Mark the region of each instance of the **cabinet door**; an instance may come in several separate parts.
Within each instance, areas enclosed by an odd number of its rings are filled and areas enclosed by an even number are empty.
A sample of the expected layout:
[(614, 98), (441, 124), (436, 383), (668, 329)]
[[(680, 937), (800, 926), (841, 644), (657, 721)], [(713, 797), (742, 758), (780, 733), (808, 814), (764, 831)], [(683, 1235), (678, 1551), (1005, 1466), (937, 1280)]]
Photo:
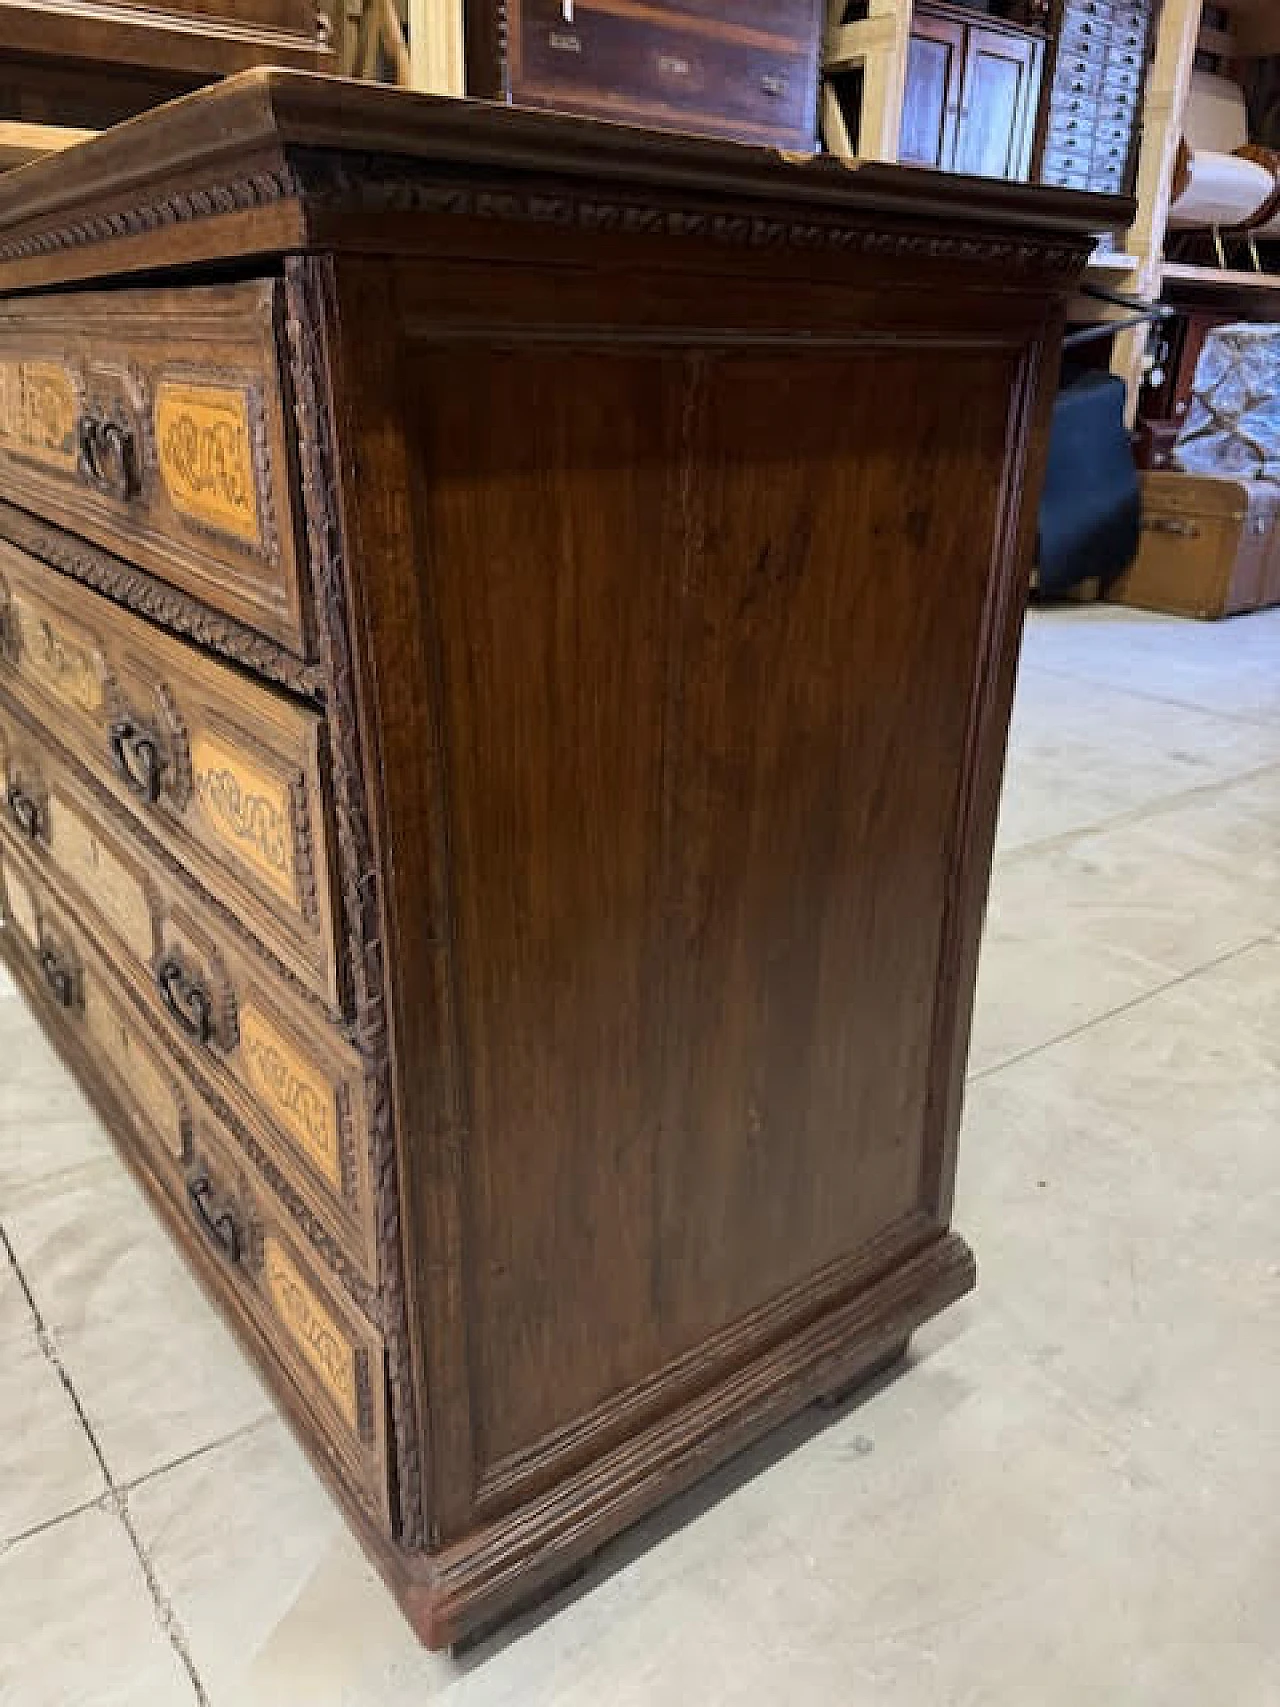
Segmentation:
[(962, 22), (918, 11), (912, 21), (899, 148), (900, 161), (948, 170), (953, 167), (960, 107), (966, 29)]
[(955, 155), (955, 169), (963, 173), (1009, 179), (1024, 179), (1028, 176), (1040, 80), (1042, 45), (1037, 38), (981, 28), (969, 29), (964, 61), (959, 127)]

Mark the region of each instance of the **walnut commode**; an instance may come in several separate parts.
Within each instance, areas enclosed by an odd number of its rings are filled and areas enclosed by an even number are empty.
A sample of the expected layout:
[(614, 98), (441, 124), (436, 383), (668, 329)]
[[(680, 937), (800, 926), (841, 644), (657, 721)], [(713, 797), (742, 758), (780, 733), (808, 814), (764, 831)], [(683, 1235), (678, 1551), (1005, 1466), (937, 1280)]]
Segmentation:
[(820, 161), (274, 72), (249, 73), (0, 180), (0, 851), (5, 959), (426, 1641), (449, 1643), (547, 1588), (620, 1529), (791, 1413), (885, 1364), (921, 1322), (973, 1284), (970, 1252), (948, 1226), (970, 1007), (1061, 317), (1097, 229), (1126, 215), (1113, 199)]

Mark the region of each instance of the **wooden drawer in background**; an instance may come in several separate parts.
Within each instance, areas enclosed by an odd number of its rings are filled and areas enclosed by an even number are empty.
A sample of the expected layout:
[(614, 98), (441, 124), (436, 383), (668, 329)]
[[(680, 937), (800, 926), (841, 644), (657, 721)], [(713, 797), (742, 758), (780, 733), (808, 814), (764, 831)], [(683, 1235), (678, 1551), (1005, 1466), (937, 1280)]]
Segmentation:
[(0, 307), (0, 496), (98, 543), (304, 656), (309, 655), (307, 603), (299, 561), (298, 533), (279, 352), (281, 313), (278, 282), (260, 281), (207, 289), (131, 291), (11, 300)]
[(512, 97), (518, 102), (556, 106), (568, 110), (810, 149), (815, 142), (817, 58), (815, 49), (762, 30), (735, 30), (693, 17), (676, 21), (614, 11), (606, 0), (575, 0), (572, 23), (566, 23), (560, 0), (526, 0), (520, 10), (518, 41), (513, 39)]
[(190, 874), (335, 1012), (343, 1002), (337, 960), (322, 719), (314, 711), (196, 651), (0, 540), (0, 686), (99, 780)]
[(232, 945), (208, 912), (141, 852), (111, 808), (0, 699), (0, 767), (4, 772), (0, 833), (53, 880), (137, 992), (150, 1030), (225, 1102), (243, 1127), (260, 1142), (368, 1284), (377, 1283), (375, 1225), (367, 1145), (361, 1140), (367, 1125), (366, 1065), (338, 1029), (321, 1021), (256, 957)]

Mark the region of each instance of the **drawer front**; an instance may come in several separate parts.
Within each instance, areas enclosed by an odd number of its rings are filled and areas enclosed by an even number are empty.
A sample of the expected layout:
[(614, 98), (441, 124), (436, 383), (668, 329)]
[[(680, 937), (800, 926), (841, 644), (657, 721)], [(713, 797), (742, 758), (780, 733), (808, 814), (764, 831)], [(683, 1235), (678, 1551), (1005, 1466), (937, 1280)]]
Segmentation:
[(1077, 55), (1070, 55), (1059, 58), (1054, 80), (1055, 95), (1066, 97), (1082, 95), (1096, 96), (1101, 88), (1104, 68), (1102, 62)]
[(1055, 113), (1048, 124), (1046, 146), (1056, 148), (1082, 147), (1091, 146), (1096, 130), (1093, 118), (1093, 104), (1078, 103), (1084, 110)]
[(378, 1333), (336, 1283), (325, 1276), (299, 1240), (284, 1206), (223, 1130), (203, 1098), (149, 1041), (145, 1022), (83, 930), (24, 859), (0, 839), (0, 913), (12, 955), (44, 990), (47, 1006), (116, 1094), (130, 1124), (118, 1137), (160, 1184), (212, 1258), (211, 1273), (280, 1380), (288, 1386), (345, 1481), (384, 1526), (389, 1520), (384, 1349)]
[(1043, 181), (1050, 186), (1077, 189), (1087, 189), (1089, 185), (1089, 172), (1073, 164), (1069, 165), (1061, 163), (1046, 161), (1042, 173)]
[(1109, 0), (1074, 0), (1074, 3), (1068, 5), (1062, 27), (1063, 33), (1071, 26), (1083, 21), (1109, 21), (1114, 17), (1115, 7)]
[(0, 876), (6, 925), (14, 931), (19, 951), (127, 1113), (153, 1171), (172, 1186), (180, 1176), (189, 1152), (192, 1127), (192, 1099), (178, 1072), (153, 1041), (149, 1025), (85, 933), (29, 864), (8, 846), (0, 843)]
[(160, 924), (160, 946), (153, 965), (145, 969), (156, 1024), (196, 1077), (210, 1086), (239, 1122), (262, 1146), (369, 1285), (377, 1284), (376, 1228), (367, 1142), (369, 1100), (365, 1063), (335, 1028), (318, 1024), (264, 971), (217, 937), (187, 903), (175, 900), (166, 906)]
[(145, 966), (153, 961), (159, 942), (160, 896), (146, 861), (127, 836), (113, 829), (49, 752), (47, 741), (28, 729), (0, 699), (0, 765), (3, 771), (3, 824), (11, 839), (54, 868), (78, 895), (85, 898), (124, 951)]
[(1106, 57), (1113, 32), (1111, 21), (1085, 17), (1076, 20), (1063, 28), (1059, 40), (1059, 51), (1061, 55), (1094, 59)]
[(1112, 56), (1107, 65), (1102, 84), (1104, 99), (1114, 99), (1126, 97), (1135, 102), (1141, 79), (1141, 56), (1135, 53)]
[(1086, 180), (1091, 164), (1091, 152), (1086, 138), (1079, 147), (1057, 146), (1046, 151), (1043, 167), (1043, 171), (1047, 181), (1060, 185), (1076, 186), (1077, 180)]
[(1101, 172), (1123, 174), (1129, 155), (1129, 142), (1127, 138), (1122, 141), (1100, 138), (1094, 147), (1092, 155), (1092, 169), (1096, 174)]
[(279, 283), (269, 280), (212, 289), (73, 295), (6, 302), (0, 309), (0, 495), (96, 542), (306, 657), (310, 648), (278, 348), (282, 320)]
[(0, 685), (83, 764), (210, 894), (217, 897), (279, 960), (336, 1011), (340, 1004), (320, 717), (285, 695), (244, 678), (0, 541)]
[(694, 129), (810, 148), (814, 145), (816, 118), (816, 52), (722, 39), (708, 31), (675, 29), (579, 2), (573, 7), (573, 23), (566, 23), (558, 0), (528, 0), (522, 21), (519, 64), (512, 81), (515, 97), (625, 119), (687, 125)]
[(254, 1329), (269, 1359), (285, 1378), (340, 1466), (345, 1481), (383, 1523), (389, 1521), (389, 1484), (386, 1453), (385, 1353), (380, 1336), (340, 1289), (317, 1268), (296, 1238), (286, 1212), (240, 1151), (233, 1151), (214, 1121), (198, 1108), (185, 1196), (191, 1225), (213, 1254), (223, 1282)]
[(255, 958), (231, 946), (196, 899), (175, 890), (171, 877), (155, 873), (108, 807), (0, 701), (0, 754), (4, 791), (1, 839), (5, 839), (66, 895), (78, 917), (101, 928), (102, 941), (141, 1005), (149, 1031), (185, 1064), (188, 1074), (212, 1087), (247, 1132), (257, 1139), (368, 1284), (376, 1284), (376, 1232), (367, 1146), (368, 1100), (364, 1062), (336, 1028), (321, 1021)]

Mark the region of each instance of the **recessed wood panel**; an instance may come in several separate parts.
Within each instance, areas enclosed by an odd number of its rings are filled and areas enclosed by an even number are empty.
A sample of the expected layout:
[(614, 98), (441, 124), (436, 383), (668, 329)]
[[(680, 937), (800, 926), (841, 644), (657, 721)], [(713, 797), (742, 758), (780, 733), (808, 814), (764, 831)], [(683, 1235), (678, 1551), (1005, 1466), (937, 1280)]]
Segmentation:
[(723, 356), (708, 363), (690, 486), (701, 559), (684, 597), (679, 642), (685, 691), (667, 730), (674, 809), (666, 832), (672, 883), (663, 1007), (666, 1031), (659, 1249), (654, 1267), (666, 1346), (675, 1352), (857, 1249), (920, 1204), (936, 986), (956, 843), (958, 798), (1001, 493), (992, 473), (1005, 457), (1014, 359), (936, 350), (924, 385), (916, 352), (883, 350), (800, 358), (796, 353)]
[(454, 848), (461, 1021), (468, 1045), (469, 1190), (476, 1248), (471, 1264), (483, 1460), (499, 1456), (641, 1375), (658, 1352), (657, 1325), (647, 1302), (652, 1278), (660, 1078), (663, 852), (653, 829), (664, 811), (662, 740), (672, 663), (665, 646), (666, 613), (684, 572), (679, 468), (687, 367), (679, 356), (564, 351), (484, 353), (470, 349), (417, 354), (409, 381), (420, 406), (422, 464), (433, 473), (424, 495), (425, 572), (437, 611)]
[[(1013, 360), (937, 351), (933, 386), (918, 385), (915, 353), (678, 353), (563, 350), (476, 352), (418, 354), (412, 375), (434, 484), (424, 509), (425, 573), (439, 628), (467, 1107), (477, 1392), (484, 1465), (527, 1447), (723, 1323), (761, 1307), (824, 1263), (839, 1261), (919, 1207), (934, 1015), (921, 995), (937, 978), (979, 626), (993, 550)], [(594, 1300), (588, 1328), (575, 1309), (584, 1291)]]

